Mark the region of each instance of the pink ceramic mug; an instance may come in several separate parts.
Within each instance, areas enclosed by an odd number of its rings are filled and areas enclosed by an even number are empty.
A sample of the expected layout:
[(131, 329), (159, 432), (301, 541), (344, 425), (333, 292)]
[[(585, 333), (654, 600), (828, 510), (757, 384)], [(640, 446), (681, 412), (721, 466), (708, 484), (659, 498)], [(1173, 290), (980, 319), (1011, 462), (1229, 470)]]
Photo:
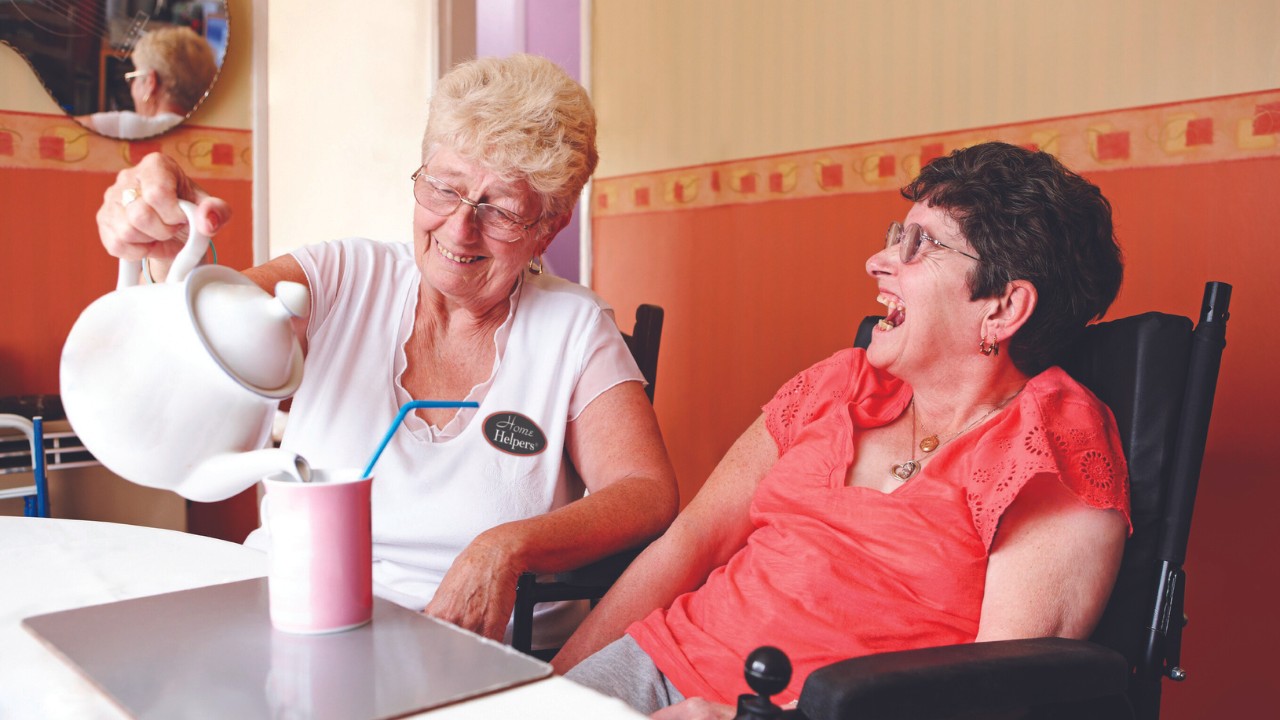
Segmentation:
[(312, 470), (311, 482), (302, 483), (279, 474), (263, 480), (267, 490), (266, 513), (271, 539), (269, 570), (269, 603), (273, 627), (284, 632), (311, 634), (336, 632), (361, 626), (372, 619), (372, 563), (370, 497), (372, 478), (361, 478), (358, 469)]

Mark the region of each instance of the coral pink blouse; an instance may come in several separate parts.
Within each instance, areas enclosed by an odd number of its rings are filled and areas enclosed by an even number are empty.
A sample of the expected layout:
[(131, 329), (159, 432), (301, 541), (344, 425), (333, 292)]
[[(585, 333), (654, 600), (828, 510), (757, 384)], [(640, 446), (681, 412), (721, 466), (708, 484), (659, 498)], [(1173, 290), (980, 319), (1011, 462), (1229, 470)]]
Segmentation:
[(1056, 366), (1034, 377), (1008, 408), (941, 448), (919, 474), (892, 493), (844, 485), (858, 431), (888, 424), (905, 410), (912, 391), (904, 382), (867, 364), (863, 350), (844, 350), (794, 377), (764, 408), (768, 429), (778, 445), (779, 459), (759, 484), (749, 510), (754, 529), (743, 548), (707, 578), (706, 583), (627, 629), (682, 694), (728, 704), (749, 690), (743, 679), (744, 658), (761, 644), (779, 647), (789, 655), (794, 669), (791, 685), (774, 700), (782, 704), (796, 698), (808, 673), (832, 662), (859, 655), (973, 641), (978, 630), (989, 551), (1002, 514), (1030, 479), (1043, 473), (1055, 476), (1086, 505), (1129, 513), (1127, 471), (1113, 415), (1105, 405)]

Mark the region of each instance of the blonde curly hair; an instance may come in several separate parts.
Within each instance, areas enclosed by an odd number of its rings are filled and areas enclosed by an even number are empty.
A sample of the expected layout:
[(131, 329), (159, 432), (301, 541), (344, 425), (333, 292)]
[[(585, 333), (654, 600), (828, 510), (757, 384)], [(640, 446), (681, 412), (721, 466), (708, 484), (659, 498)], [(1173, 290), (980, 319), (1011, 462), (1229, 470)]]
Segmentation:
[(160, 27), (146, 33), (138, 42), (132, 54), (132, 59), (136, 67), (149, 69), (156, 73), (161, 87), (175, 104), (189, 111), (195, 107), (211, 86), (219, 70), (212, 49), (206, 40), (188, 27)]
[(442, 77), (430, 104), (429, 118), (422, 144), (424, 164), (443, 146), (509, 182), (525, 181), (540, 198), (544, 218), (570, 213), (598, 161), (595, 112), (586, 90), (557, 65), (543, 57), (519, 53), (505, 58), (486, 57), (459, 64)]

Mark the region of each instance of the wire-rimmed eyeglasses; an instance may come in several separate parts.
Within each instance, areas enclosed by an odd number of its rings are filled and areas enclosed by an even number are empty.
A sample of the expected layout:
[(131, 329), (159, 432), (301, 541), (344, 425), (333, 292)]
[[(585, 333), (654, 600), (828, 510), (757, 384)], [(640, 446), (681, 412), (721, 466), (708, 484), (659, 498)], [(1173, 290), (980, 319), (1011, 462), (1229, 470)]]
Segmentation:
[(976, 256), (945, 244), (928, 235), (921, 226), (915, 223), (911, 223), (905, 226), (895, 221), (890, 225), (886, 234), (885, 247), (899, 246), (900, 258), (903, 264), (910, 263), (918, 254), (922, 241), (927, 241), (938, 247), (956, 252), (967, 257), (980, 262), (980, 258)]
[(433, 213), (444, 216), (452, 215), (460, 205), (465, 204), (473, 210), (476, 225), (482, 235), (495, 241), (511, 243), (519, 240), (537, 221), (529, 222), (507, 209), (486, 202), (475, 202), (465, 197), (446, 182), (426, 173), (424, 165), (411, 175), (414, 185), (415, 200), (423, 207)]

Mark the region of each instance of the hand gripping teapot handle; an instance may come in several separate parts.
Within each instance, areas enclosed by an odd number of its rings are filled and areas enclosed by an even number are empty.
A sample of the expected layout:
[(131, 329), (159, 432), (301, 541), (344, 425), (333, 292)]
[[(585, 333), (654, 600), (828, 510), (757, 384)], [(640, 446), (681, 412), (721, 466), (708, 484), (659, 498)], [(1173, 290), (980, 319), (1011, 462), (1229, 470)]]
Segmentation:
[[(210, 239), (197, 229), (196, 205), (186, 200), (178, 200), (179, 206), (187, 217), (188, 235), (185, 246), (173, 260), (165, 282), (180, 283), (201, 261), (209, 247)], [(143, 261), (139, 260), (133, 261), (120, 259), (117, 290), (138, 285)]]

